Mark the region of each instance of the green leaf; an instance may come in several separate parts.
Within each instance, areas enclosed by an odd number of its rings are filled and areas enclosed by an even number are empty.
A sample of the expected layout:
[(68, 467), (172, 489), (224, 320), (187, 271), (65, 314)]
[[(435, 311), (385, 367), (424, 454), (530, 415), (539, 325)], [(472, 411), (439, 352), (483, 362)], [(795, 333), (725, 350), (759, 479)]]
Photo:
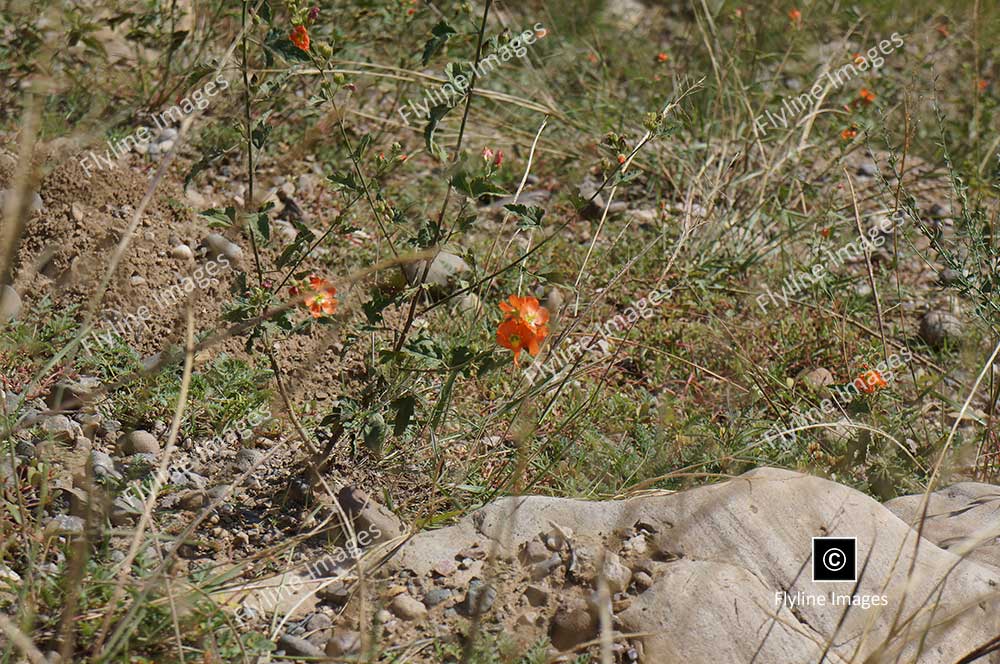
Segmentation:
[(339, 185), (345, 189), (357, 192), (359, 191), (359, 187), (352, 172), (343, 172), (345, 173), (335, 172), (326, 178), (335, 184)]
[(422, 56), (422, 64), (426, 66), (432, 57), (442, 49), (452, 35), (458, 33), (446, 22), (442, 19), (432, 30), (432, 37), (426, 42)]
[(444, 150), (434, 140), (434, 134), (440, 122), (447, 113), (455, 107), (442, 104), (433, 107), (430, 112), (427, 126), (424, 131), (425, 144), (429, 153), (441, 161), (446, 161), (447, 155)]
[(413, 418), (416, 402), (414, 395), (409, 394), (393, 401), (390, 405), (396, 412), (394, 423), (394, 435), (398, 437), (403, 435), (410, 424)]
[(266, 243), (270, 241), (270, 222), (268, 213), (265, 211), (257, 214), (256, 224), (258, 232), (260, 233)]
[(230, 206), (224, 209), (218, 208), (213, 208), (200, 212), (199, 215), (211, 220), (208, 225), (211, 228), (228, 228), (236, 221), (236, 211), (234, 207)]
[(369, 147), (372, 141), (371, 134), (365, 134), (361, 139), (355, 149), (354, 154), (355, 159), (360, 161)]
[(504, 208), (518, 216), (518, 228), (526, 229), (540, 227), (542, 219), (546, 210), (536, 206), (528, 206), (521, 204), (508, 204)]
[(452, 186), (461, 191), (470, 197), (476, 199), (484, 195), (502, 195), (504, 192), (500, 189), (488, 178), (479, 176), (470, 178), (467, 173), (460, 171), (454, 175), (451, 181)]

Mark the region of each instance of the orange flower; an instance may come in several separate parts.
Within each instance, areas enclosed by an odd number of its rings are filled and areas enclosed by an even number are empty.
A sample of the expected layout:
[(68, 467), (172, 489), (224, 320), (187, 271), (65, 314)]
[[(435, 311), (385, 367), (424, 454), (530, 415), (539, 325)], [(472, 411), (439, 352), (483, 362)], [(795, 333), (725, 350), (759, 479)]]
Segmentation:
[(308, 52), (310, 45), (310, 38), (306, 27), (302, 25), (299, 25), (294, 27), (289, 36), (289, 38), (295, 46), (304, 51)]
[(824, 228), (819, 231), (820, 235), (824, 238), (829, 238), (831, 232), (831, 228), (829, 227), (825, 227), (827, 228)]
[(853, 139), (857, 136), (857, 129), (852, 126), (842, 131), (840, 135), (841, 139), (845, 141), (849, 141)]
[(536, 31), (536, 35), (538, 39), (544, 38), (547, 34), (547, 30), (543, 28)]
[(858, 65), (865, 61), (865, 60), (864, 56), (860, 53), (854, 53), (854, 63)]
[(587, 56), (588, 61), (592, 63), (592, 64), (596, 64), (598, 63), (598, 59), (597, 55), (593, 53), (589, 53)]
[(668, 54), (664, 52), (659, 52), (657, 56), (657, 58), (658, 62), (662, 63), (666, 62), (669, 58)]
[(793, 8), (788, 12), (788, 16), (791, 22), (797, 25), (801, 22), (802, 14), (797, 8)]
[(879, 389), (888, 388), (888, 383), (877, 370), (868, 370), (855, 379), (854, 384), (859, 390), (867, 394), (871, 394)]
[(305, 299), (305, 304), (309, 309), (313, 318), (319, 318), (324, 315), (331, 315), (336, 311), (337, 301), (335, 297), (336, 293), (336, 288), (329, 282), (315, 275), (312, 275), (308, 278), (309, 288), (314, 292)]
[(989, 81), (985, 79), (979, 79), (977, 83), (977, 87), (980, 92), (985, 91), (989, 84)]
[(514, 351), (515, 364), (518, 364), (520, 352), (526, 348), (530, 354), (537, 355), (541, 341), (548, 335), (547, 323), (549, 319), (549, 313), (545, 308), (540, 306), (537, 299), (533, 297), (519, 297), (511, 294), (506, 302), (501, 302), (499, 306), (504, 313), (504, 317), (497, 331), (497, 344)]
[(498, 305), (504, 313), (504, 320), (517, 319), (524, 323), (534, 332), (541, 332), (542, 337), (546, 336), (548, 332), (545, 325), (549, 320), (549, 312), (541, 306), (536, 298), (531, 296), (521, 297), (514, 295), (510, 295), (507, 301), (502, 302)]
[(513, 351), (515, 365), (519, 365), (519, 355), (526, 347), (530, 354), (534, 355), (538, 354), (540, 337), (536, 335), (528, 325), (516, 318), (510, 318), (501, 322), (497, 332), (497, 344)]
[(862, 88), (859, 94), (859, 96), (863, 103), (867, 105), (873, 103), (876, 97), (876, 94), (866, 88)]
[(622, 154), (618, 154), (617, 159), (619, 164), (624, 164), (626, 160), (626, 157)]

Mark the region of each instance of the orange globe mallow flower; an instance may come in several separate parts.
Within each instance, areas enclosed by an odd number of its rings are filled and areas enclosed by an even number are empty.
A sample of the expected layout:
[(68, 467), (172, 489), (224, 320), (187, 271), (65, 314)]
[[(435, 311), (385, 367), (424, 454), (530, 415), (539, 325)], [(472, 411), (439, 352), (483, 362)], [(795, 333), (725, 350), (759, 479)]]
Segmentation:
[(802, 14), (798, 9), (793, 8), (788, 12), (788, 16), (791, 22), (797, 24), (801, 22)]
[(329, 282), (312, 274), (308, 280), (312, 294), (307, 297), (304, 302), (309, 309), (313, 318), (319, 318), (325, 315), (331, 315), (336, 311), (337, 301), (335, 297), (336, 293), (336, 288)]
[(857, 136), (857, 128), (851, 127), (842, 131), (840, 135), (841, 139), (845, 141), (849, 141), (853, 139)]
[(871, 91), (866, 88), (862, 88), (859, 94), (859, 96), (863, 103), (867, 105), (873, 103), (876, 97), (875, 93)]
[(660, 52), (657, 56), (657, 60), (661, 63), (666, 62), (669, 58), (668, 54), (664, 52)]
[(519, 357), (522, 350), (526, 349), (532, 355), (538, 355), (541, 341), (548, 335), (547, 323), (549, 319), (549, 312), (533, 297), (521, 297), (512, 294), (507, 301), (501, 302), (499, 306), (504, 313), (504, 318), (497, 329), (497, 344), (513, 351), (515, 364), (519, 364)]
[(871, 394), (880, 389), (887, 388), (888, 384), (879, 371), (872, 369), (863, 373), (854, 381), (854, 385), (861, 391), (867, 394)]
[(302, 25), (299, 25), (294, 27), (289, 37), (290, 41), (297, 47), (302, 50), (308, 52), (310, 47), (310, 38), (306, 27)]

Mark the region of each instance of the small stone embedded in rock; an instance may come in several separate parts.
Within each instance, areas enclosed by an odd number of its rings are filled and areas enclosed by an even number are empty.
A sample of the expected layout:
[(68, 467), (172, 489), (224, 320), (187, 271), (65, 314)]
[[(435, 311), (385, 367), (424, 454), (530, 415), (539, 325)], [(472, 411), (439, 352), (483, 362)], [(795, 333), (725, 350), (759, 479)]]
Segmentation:
[(390, 604), (390, 610), (398, 617), (404, 620), (411, 621), (420, 619), (426, 616), (427, 609), (422, 602), (404, 593), (396, 596)]
[(643, 571), (639, 571), (633, 576), (633, 580), (637, 588), (641, 591), (648, 589), (653, 585), (653, 579), (649, 574)]
[(619, 556), (616, 554), (608, 552), (605, 557), (603, 568), (603, 573), (609, 588), (612, 593), (617, 593), (624, 592), (627, 588), (631, 580), (631, 570), (621, 563)]
[(123, 435), (118, 442), (118, 447), (121, 453), (128, 455), (141, 454), (158, 454), (160, 450), (159, 444), (155, 436), (148, 432), (143, 430), (136, 430)]
[(555, 554), (546, 560), (532, 565), (531, 570), (531, 576), (532, 580), (537, 581), (549, 576), (554, 570), (562, 564), (562, 561), (559, 555)]
[(453, 561), (447, 560), (442, 560), (437, 563), (432, 570), (433, 573), (441, 577), (447, 577), (453, 575), (457, 570), (457, 566)]
[(533, 540), (528, 542), (524, 550), (524, 558), (529, 563), (537, 563), (549, 558), (550, 553), (544, 544), (537, 540)]

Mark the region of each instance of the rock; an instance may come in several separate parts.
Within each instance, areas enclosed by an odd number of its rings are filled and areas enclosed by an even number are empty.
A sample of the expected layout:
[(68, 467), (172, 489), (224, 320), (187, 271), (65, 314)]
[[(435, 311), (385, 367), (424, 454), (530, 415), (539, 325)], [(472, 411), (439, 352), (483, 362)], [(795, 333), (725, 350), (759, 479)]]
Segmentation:
[(159, 151), (162, 153), (166, 153), (173, 149), (174, 145), (175, 144), (173, 140), (163, 140), (158, 145)]
[[(296, 189), (306, 196), (310, 196), (319, 182), (319, 178), (315, 175), (311, 173), (304, 173), (297, 178)], [(294, 191), (286, 193), (294, 193)]]
[(492, 607), (496, 598), (496, 590), (491, 586), (482, 582), (478, 579), (474, 579), (470, 582), (468, 591), (459, 608), (459, 613), (466, 616), (481, 615), (489, 611)]
[(643, 571), (640, 571), (635, 574), (633, 578), (636, 588), (641, 592), (650, 588), (653, 584), (653, 579), (649, 574)]
[(170, 127), (168, 127), (163, 129), (158, 137), (157, 136), (156, 142), (161, 144), (168, 141), (172, 141), (176, 140), (179, 134), (177, 129)]
[[(970, 482), (962, 482), (934, 492), (930, 496), (922, 533), (924, 537), (942, 548), (960, 555), (967, 550), (969, 559), (1000, 569), (1000, 537), (990, 531), (1000, 522), (1000, 486)], [(913, 528), (919, 525), (923, 493), (891, 499), (884, 506)], [(976, 537), (975, 533), (981, 533), (982, 537)]]
[(559, 551), (567, 544), (567, 539), (572, 537), (574, 531), (570, 528), (552, 526), (549, 530), (545, 538), (546, 546), (553, 551)]
[(859, 177), (868, 178), (876, 177), (877, 171), (874, 163), (866, 161), (861, 163), (856, 169), (856, 173)]
[[(469, 267), (465, 260), (454, 254), (441, 250), (432, 260), (424, 282), (434, 295), (442, 295), (457, 287), (460, 276), (469, 271)], [(407, 281), (411, 285), (418, 283), (423, 276), (427, 261), (421, 260), (403, 264), (402, 268)]]
[(224, 256), (234, 266), (239, 266), (242, 260), (243, 254), (242, 249), (236, 244), (219, 234), (215, 233), (210, 233), (202, 243), (207, 250), (209, 259), (214, 260), (220, 256)]
[(0, 581), (10, 581), (15, 583), (19, 583), (22, 577), (5, 565), (0, 564)]
[(155, 455), (159, 453), (160, 449), (159, 444), (155, 436), (148, 432), (143, 430), (136, 430), (125, 434), (119, 438), (117, 445), (120, 453), (127, 455), (144, 454), (150, 454)]
[(146, 283), (146, 279), (140, 275), (135, 274), (130, 277), (129, 281), (130, 285), (134, 286), (138, 286), (142, 285)]
[(535, 627), (541, 622), (541, 618), (537, 612), (529, 610), (521, 612), (515, 621), (515, 626), (525, 628)]
[(285, 654), (298, 657), (305, 657), (324, 658), (325, 654), (323, 650), (314, 645), (306, 639), (288, 634), (284, 634), (279, 640), (277, 646), (279, 650), (283, 650)]
[(174, 246), (171, 250), (170, 254), (172, 258), (179, 260), (186, 261), (193, 260), (194, 254), (191, 248), (186, 244), (181, 243)]
[[(623, 529), (642, 523), (657, 563), (652, 587), (632, 597), (632, 604), (615, 618), (618, 631), (643, 635), (631, 639), (657, 661), (706, 663), (757, 661), (762, 662), (817, 661), (828, 642), (830, 661), (871, 661), (890, 651), (893, 660), (949, 663), (958, 661), (1000, 633), (1000, 576), (995, 567), (959, 557), (925, 539), (914, 560), (915, 531), (880, 503), (853, 489), (825, 479), (784, 470), (761, 468), (731, 480), (668, 494), (599, 502), (535, 496), (502, 497), (447, 527), (415, 534), (386, 566), (390, 569), (409, 569), (425, 577), (435, 562), (475, 544), (496, 548), (498, 556), (514, 559), (524, 545), (555, 524), (573, 530), (573, 551), (584, 545), (596, 551)], [(847, 612), (842, 605), (797, 604), (795, 612), (777, 606), (776, 592), (803, 593), (810, 597), (850, 594), (854, 583), (816, 583), (811, 579), (812, 536), (856, 537), (857, 559), (868, 563), (855, 591), (858, 597), (886, 596), (887, 606), (858, 606)], [(584, 632), (593, 624), (571, 606), (559, 612), (559, 638), (574, 641), (569, 634)], [(890, 630), (905, 593), (903, 608), (911, 638)], [(918, 611), (919, 607), (932, 605), (936, 611)]]
[(116, 470), (113, 459), (107, 454), (97, 450), (93, 450), (90, 455), (91, 463), (95, 476), (100, 479), (105, 478), (110, 478), (114, 480), (123, 480), (122, 474)]
[(938, 310), (929, 310), (921, 319), (919, 333), (920, 337), (930, 346), (937, 349), (941, 348), (947, 344), (952, 345), (956, 344), (963, 336), (963, 326), (960, 320), (949, 312)]
[(598, 621), (588, 608), (578, 604), (573, 606), (560, 609), (553, 620), (552, 628), (550, 634), (553, 646), (561, 650), (569, 650), (584, 642), (594, 639), (597, 634)]
[(77, 202), (72, 202), (70, 208), (71, 217), (75, 222), (79, 222), (83, 221), (85, 215), (82, 206)]
[(83, 436), (82, 429), (78, 423), (70, 419), (64, 415), (53, 415), (45, 418), (42, 423), (42, 429), (54, 440), (65, 443), (74, 441), (79, 437)]
[(628, 587), (631, 581), (632, 574), (628, 567), (622, 564), (618, 555), (610, 552), (606, 552), (604, 564), (602, 569), (604, 577), (612, 594), (624, 592)]
[(204, 208), (208, 206), (208, 203), (205, 197), (192, 186), (188, 186), (185, 190), (185, 196), (190, 204), (195, 208)]
[(339, 631), (327, 642), (325, 650), (327, 656), (334, 657), (339, 657), (353, 654), (359, 651), (361, 646), (360, 632), (349, 631)]
[(562, 560), (558, 554), (555, 554), (546, 560), (532, 565), (530, 575), (533, 581), (537, 581), (549, 576), (552, 572), (562, 564)]
[(348, 515), (355, 519), (355, 531), (367, 530), (374, 535), (374, 544), (403, 535), (405, 531), (401, 521), (398, 517), (386, 508), (373, 501), (361, 489), (350, 486), (346, 486), (337, 493), (337, 500)]
[(259, 466), (264, 456), (259, 450), (247, 448), (242, 448), (237, 454), (235, 464), (238, 470), (245, 472), (251, 471)]
[(335, 581), (317, 591), (317, 596), (324, 601), (329, 601), (335, 604), (343, 604), (347, 602), (350, 597), (350, 590), (344, 582), (340, 581)]
[(64, 535), (75, 536), (82, 535), (84, 531), (84, 522), (82, 518), (76, 516), (62, 515), (57, 515), (47, 522), (45, 529), (46, 535)]
[(0, 289), (0, 323), (6, 323), (17, 318), (22, 306), (21, 298), (15, 289), (9, 285), (3, 285)]
[(92, 394), (100, 389), (100, 379), (90, 376), (81, 376), (74, 380), (63, 380), (55, 384), (45, 398), (46, 405), (53, 410), (65, 411), (76, 410), (93, 400)]
[(329, 639), (333, 628), (333, 624), (330, 618), (324, 613), (316, 613), (306, 620), (305, 627), (307, 634), (306, 639), (311, 643), (321, 649)]
[(526, 546), (524, 552), (524, 558), (527, 563), (537, 563), (546, 560), (550, 557), (550, 552), (542, 542), (537, 540), (531, 540)]
[(543, 586), (537, 585), (528, 585), (524, 591), (524, 595), (531, 606), (536, 607), (544, 606), (548, 603), (549, 593)]
[(452, 575), (457, 571), (457, 567), (453, 560), (444, 560), (437, 563), (432, 570), (432, 573), (440, 577), (448, 577)]
[(453, 590), (446, 588), (436, 588), (431, 590), (424, 595), (423, 602), (427, 607), (433, 607), (447, 600), (453, 595)]
[(389, 608), (393, 614), (403, 620), (410, 621), (418, 620), (424, 618), (427, 613), (427, 609), (422, 602), (404, 593), (396, 596), (391, 603)]
[(963, 280), (963, 276), (961, 272), (950, 268), (945, 268), (938, 273), (938, 280), (941, 285), (946, 286), (959, 285)]
[(800, 373), (799, 378), (806, 386), (813, 390), (819, 390), (824, 387), (833, 384), (835, 381), (834, 377), (828, 369), (820, 367), (812, 370), (804, 370)]
[(204, 507), (207, 503), (205, 492), (198, 490), (192, 490), (183, 494), (178, 501), (178, 506), (182, 509), (189, 511), (195, 511)]

